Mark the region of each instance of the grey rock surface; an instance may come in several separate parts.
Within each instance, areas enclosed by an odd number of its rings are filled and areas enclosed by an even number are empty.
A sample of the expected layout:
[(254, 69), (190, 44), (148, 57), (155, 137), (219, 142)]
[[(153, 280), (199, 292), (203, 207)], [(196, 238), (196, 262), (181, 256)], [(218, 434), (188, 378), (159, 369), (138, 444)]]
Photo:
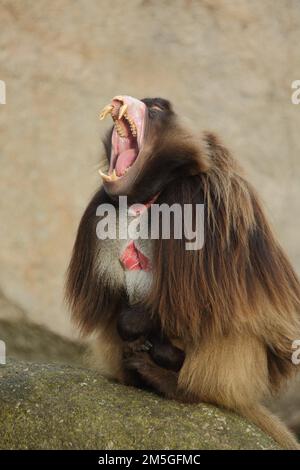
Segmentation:
[(163, 399), (154, 394), (111, 382), (91, 370), (51, 364), (35, 364), (23, 362), (9, 361), (8, 365), (0, 367), (0, 448), (5, 449), (278, 449), (273, 440), (256, 427), (238, 416), (210, 405), (185, 405)]
[(86, 361), (86, 353), (87, 345), (70, 339), (53, 332), (42, 326), (30, 321), (30, 315), (28, 315), (17, 305), (5, 298), (0, 291), (0, 340), (5, 343), (6, 355), (11, 358), (31, 361), (36, 362), (54, 362), (72, 365), (83, 365)]

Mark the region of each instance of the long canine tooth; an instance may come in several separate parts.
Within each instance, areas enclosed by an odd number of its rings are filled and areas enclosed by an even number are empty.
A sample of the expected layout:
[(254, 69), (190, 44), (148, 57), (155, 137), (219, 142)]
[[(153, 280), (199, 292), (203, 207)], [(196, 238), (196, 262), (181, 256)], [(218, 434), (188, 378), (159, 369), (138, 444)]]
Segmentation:
[(112, 112), (113, 108), (113, 106), (112, 105), (108, 105), (103, 108), (104, 109), (100, 112), (99, 119), (101, 120), (105, 119), (106, 116)]
[(100, 175), (102, 179), (103, 180), (109, 182), (112, 180), (111, 176), (104, 173), (99, 169), (99, 171), (98, 169)]
[(122, 118), (126, 112), (128, 107), (128, 105), (127, 104), (123, 104), (120, 108), (118, 118), (119, 120), (122, 119)]
[(115, 181), (119, 178), (116, 173), (116, 170), (114, 169), (111, 175), (111, 180), (114, 181)]

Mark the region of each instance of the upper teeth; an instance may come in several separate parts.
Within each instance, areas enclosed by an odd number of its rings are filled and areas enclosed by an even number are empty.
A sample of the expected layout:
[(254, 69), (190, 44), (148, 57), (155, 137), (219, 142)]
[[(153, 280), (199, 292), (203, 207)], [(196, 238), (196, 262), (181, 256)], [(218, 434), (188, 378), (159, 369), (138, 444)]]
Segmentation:
[(118, 118), (119, 120), (122, 119), (122, 118), (125, 114), (127, 110), (128, 106), (127, 104), (123, 104), (120, 108)]
[(116, 119), (115, 123), (115, 127), (118, 134), (120, 136), (124, 138), (126, 137), (124, 131), (124, 130), (121, 126), (119, 122)]
[(137, 133), (136, 125), (135, 124), (133, 120), (127, 115), (125, 115), (126, 118), (129, 123), (131, 131), (133, 136), (136, 137)]
[[(111, 114), (113, 119), (114, 119), (116, 131), (120, 137), (124, 138), (126, 137), (125, 132), (123, 128), (120, 124), (119, 121), (123, 118), (125, 118), (129, 124), (132, 135), (135, 137), (137, 136), (137, 129), (135, 124), (133, 120), (127, 113), (128, 105), (124, 104), (120, 107), (119, 111), (118, 118), (113, 114), (114, 106), (110, 105), (105, 106), (101, 112), (99, 116), (100, 120), (103, 120), (109, 114)], [(116, 99), (118, 98), (122, 98), (120, 97), (116, 97)]]
[(108, 105), (104, 107), (99, 116), (99, 119), (102, 120), (110, 113), (110, 115), (113, 109), (113, 106), (112, 105)]

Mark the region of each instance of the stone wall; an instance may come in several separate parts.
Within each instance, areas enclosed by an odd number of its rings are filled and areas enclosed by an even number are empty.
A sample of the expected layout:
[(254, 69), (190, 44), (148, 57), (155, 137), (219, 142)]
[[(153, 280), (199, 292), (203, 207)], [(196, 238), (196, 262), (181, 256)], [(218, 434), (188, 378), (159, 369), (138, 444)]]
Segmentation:
[(261, 193), (280, 239), (299, 271), (300, 265), (299, 234), (300, 223), (299, 212), (300, 141), (299, 136), (300, 106), (291, 105), (291, 81), (300, 78), (299, 55), (300, 3), (296, 0), (183, 1), (93, 0), (0, 0), (0, 79), (6, 82), (7, 94), (6, 105), (0, 105), (0, 220), (0, 286), (6, 297), (21, 307), (31, 321), (47, 326), (52, 330), (70, 337), (75, 337), (62, 299), (64, 275), (79, 219), (88, 199), (99, 183), (96, 170), (102, 152), (100, 138), (105, 126), (97, 121), (97, 112), (113, 95), (127, 93), (138, 97), (158, 95), (170, 98), (176, 105), (177, 110), (188, 117), (196, 131), (206, 128), (217, 130), (248, 171), (250, 177)]

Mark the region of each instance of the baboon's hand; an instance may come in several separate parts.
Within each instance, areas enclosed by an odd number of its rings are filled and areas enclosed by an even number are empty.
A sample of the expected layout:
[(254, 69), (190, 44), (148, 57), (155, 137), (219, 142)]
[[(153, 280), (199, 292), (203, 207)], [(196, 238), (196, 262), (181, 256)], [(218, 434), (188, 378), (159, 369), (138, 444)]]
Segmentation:
[(151, 346), (149, 342), (144, 338), (146, 337), (141, 336), (141, 337), (135, 340), (136, 341), (125, 342), (124, 340), (123, 351), (123, 356), (124, 360), (128, 359), (135, 355), (136, 353), (143, 352), (148, 352)]

